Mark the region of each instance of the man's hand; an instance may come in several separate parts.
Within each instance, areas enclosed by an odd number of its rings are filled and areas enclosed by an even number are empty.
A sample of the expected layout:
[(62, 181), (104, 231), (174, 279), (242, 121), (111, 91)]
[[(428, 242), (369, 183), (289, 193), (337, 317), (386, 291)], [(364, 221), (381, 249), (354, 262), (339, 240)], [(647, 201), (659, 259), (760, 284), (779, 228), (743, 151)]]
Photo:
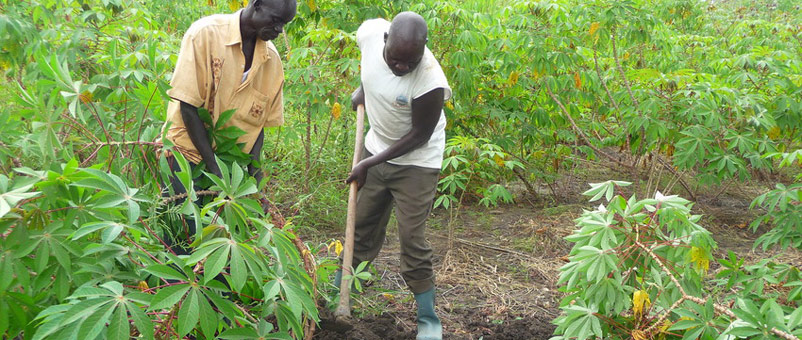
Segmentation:
[(352, 94), (351, 96), (352, 110), (356, 111), (358, 106), (361, 105), (359, 104), (364, 105), (365, 103), (365, 98), (363, 89), (361, 85), (360, 86), (360, 87), (355, 90)]
[(349, 176), (346, 180), (346, 184), (350, 184), (352, 182), (356, 180), (357, 184), (357, 188), (360, 189), (365, 183), (369, 166), (364, 160), (356, 165), (352, 170)]

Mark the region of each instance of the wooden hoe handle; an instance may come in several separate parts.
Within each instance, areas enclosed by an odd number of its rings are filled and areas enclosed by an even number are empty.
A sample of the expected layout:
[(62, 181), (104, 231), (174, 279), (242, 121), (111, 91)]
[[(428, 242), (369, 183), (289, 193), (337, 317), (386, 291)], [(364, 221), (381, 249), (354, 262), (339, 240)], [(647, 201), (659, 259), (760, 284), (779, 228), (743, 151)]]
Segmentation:
[[(342, 268), (342, 278), (340, 288), (340, 298), (339, 303), (335, 312), (335, 316), (350, 316), (350, 294), (353, 259), (354, 237), (358, 183), (355, 180), (350, 183), (346, 227), (346, 232)], [(364, 107), (361, 103), (357, 108), (356, 140), (355, 141), (352, 169), (360, 162), (364, 140), (363, 130), (364, 128)]]

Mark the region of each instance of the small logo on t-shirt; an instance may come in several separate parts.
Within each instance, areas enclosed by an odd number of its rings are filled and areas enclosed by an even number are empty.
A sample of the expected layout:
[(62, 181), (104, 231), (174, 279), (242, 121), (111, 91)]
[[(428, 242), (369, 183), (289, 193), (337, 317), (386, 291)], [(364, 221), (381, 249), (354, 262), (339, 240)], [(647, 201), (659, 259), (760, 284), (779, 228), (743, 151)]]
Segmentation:
[(403, 95), (398, 95), (393, 104), (397, 107), (404, 107), (409, 105), (409, 101), (407, 97)]

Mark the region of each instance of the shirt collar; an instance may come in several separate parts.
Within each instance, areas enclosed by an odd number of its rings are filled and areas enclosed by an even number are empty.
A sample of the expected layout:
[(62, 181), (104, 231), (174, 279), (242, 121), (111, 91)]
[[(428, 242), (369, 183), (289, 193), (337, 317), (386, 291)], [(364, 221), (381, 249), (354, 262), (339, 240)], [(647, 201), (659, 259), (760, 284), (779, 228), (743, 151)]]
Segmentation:
[(240, 30), (240, 17), (243, 9), (241, 9), (231, 15), (228, 25), (228, 37), (226, 42), (226, 46), (230, 46), (236, 44), (242, 44), (242, 38)]
[[(230, 46), (238, 44), (241, 46), (242, 42), (242, 37), (240, 29), (240, 17), (243, 10), (241, 9), (231, 15), (228, 26), (228, 37), (226, 42), (226, 46)], [(254, 61), (264, 62), (271, 59), (268, 52), (268, 42), (262, 41), (257, 39), (257, 41), (254, 52)]]

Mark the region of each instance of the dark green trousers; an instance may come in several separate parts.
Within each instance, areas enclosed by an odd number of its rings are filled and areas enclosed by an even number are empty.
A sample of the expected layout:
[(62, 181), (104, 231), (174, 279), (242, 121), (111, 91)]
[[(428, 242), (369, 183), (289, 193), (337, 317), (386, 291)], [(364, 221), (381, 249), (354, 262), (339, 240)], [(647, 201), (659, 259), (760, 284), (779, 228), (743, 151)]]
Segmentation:
[[(440, 169), (396, 165), (385, 162), (369, 169), (365, 183), (358, 193), (355, 232), (354, 267), (363, 261), (371, 261), (376, 258), (383, 245), (386, 233), (386, 228), (394, 205), (399, 234), (401, 274), (411, 291), (416, 294), (430, 290), (434, 285), (434, 275), (432, 267), (432, 250), (425, 238), (426, 220), (431, 210), (436, 191)], [(371, 155), (364, 149), (365, 158)]]

